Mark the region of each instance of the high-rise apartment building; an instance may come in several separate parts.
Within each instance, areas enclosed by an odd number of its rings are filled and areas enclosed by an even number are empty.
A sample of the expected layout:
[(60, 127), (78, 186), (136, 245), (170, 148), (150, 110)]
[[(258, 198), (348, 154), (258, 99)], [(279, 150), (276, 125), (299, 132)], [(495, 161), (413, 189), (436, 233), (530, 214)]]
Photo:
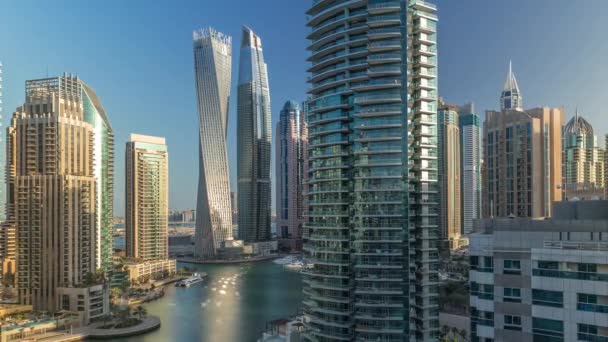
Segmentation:
[[(0, 60), (0, 165), (5, 165), (6, 159), (6, 147), (5, 140), (2, 134), (2, 130), (3, 108), (3, 65)], [(5, 210), (6, 202), (6, 194), (5, 169), (2, 167), (0, 167), (0, 222), (4, 222), (6, 219), (6, 214)], [(2, 256), (0, 253), (0, 261), (2, 260)], [(2, 234), (0, 231), (0, 235)], [(2, 243), (0, 240), (0, 244)], [(0, 245), (0, 249), (2, 248)]]
[(554, 215), (551, 219), (507, 218), (484, 219), (476, 222), (475, 233), (470, 235), (470, 273), (471, 341), (608, 341), (608, 233), (608, 201), (555, 202)]
[(98, 265), (99, 246), (98, 233), (97, 181), (95, 175), (95, 127), (86, 120), (90, 114), (86, 99), (88, 90), (77, 77), (65, 75), (60, 77), (26, 81), (26, 102), (16, 110), (7, 131), (8, 155), (7, 161), (8, 181), (8, 218), (15, 224), (17, 268), (17, 286), (20, 303), (33, 305), (35, 310), (55, 311), (57, 307), (56, 297), (58, 288), (83, 286), (87, 274), (95, 271)]
[[(484, 126), (484, 166), (483, 197), (484, 217), (546, 217), (551, 216), (551, 203), (562, 199), (562, 192), (559, 188), (562, 182), (562, 138), (563, 110), (558, 108), (537, 108), (523, 111), (516, 106), (515, 109), (507, 109), (500, 111), (486, 111)], [(513, 73), (510, 69), (502, 98), (518, 87)], [(518, 90), (517, 100), (509, 99), (521, 105), (521, 94)]]
[(482, 151), (481, 140), (481, 122), (479, 117), (475, 112), (473, 104), (471, 103), (460, 108), (459, 115), (460, 140), (461, 156), (461, 168), (462, 228), (463, 234), (468, 235), (473, 231), (473, 220), (480, 218), (482, 206), (481, 203), (482, 192), (481, 165)]
[(272, 133), (271, 125), (270, 99), (267, 66), (264, 61), (261, 38), (250, 29), (244, 26), (242, 33), (242, 38), (240, 54), (239, 74), (237, 92), (237, 149), (238, 161), (237, 170), (238, 192), (238, 226), (239, 238), (247, 243), (271, 240), (271, 192), (270, 173)]
[(205, 30), (194, 32), (194, 50), (195, 72), (199, 119), (199, 169), (195, 239), (195, 255), (200, 258), (215, 258), (224, 241), (233, 240), (232, 229), (232, 220), (228, 158), (227, 153), (227, 140), (228, 110), (231, 85), (232, 45), (231, 38), (210, 28)]
[(277, 234), (280, 241), (286, 241), (288, 246), (292, 249), (300, 249), (301, 245), (304, 217), (304, 190), (307, 177), (305, 161), (307, 152), (307, 128), (304, 114), (297, 103), (293, 101), (287, 101), (282, 109), (277, 127), (276, 148), (276, 200)]
[(604, 187), (604, 163), (603, 150), (598, 146), (597, 141), (592, 125), (580, 115), (577, 108), (574, 118), (573, 116), (564, 127), (563, 134), (563, 173), (564, 181), (562, 186), (564, 191), (564, 196), (566, 200), (575, 198), (584, 199), (592, 199), (592, 197), (603, 197)]
[[(15, 241), (15, 236), (14, 225), (6, 221), (6, 176), (5, 167), (0, 167), (0, 276), (4, 277), (7, 273), (14, 274), (16, 270), (15, 265), (16, 260)], [(0, 61), (0, 127), (2, 126), (3, 110), (3, 65)], [(3, 137), (2, 131), (0, 128), (0, 165), (5, 166), (6, 164), (6, 150), (7, 146)]]
[(442, 104), (440, 101), (440, 106), (437, 113), (438, 121), (438, 177), (440, 201), (440, 209), (439, 224), (442, 239), (450, 249), (455, 249), (460, 247), (460, 241), (462, 232), (461, 207), (461, 175), (459, 115), (457, 106)]
[(313, 1), (308, 11), (309, 40), (311, 97), (308, 102), (309, 163), (308, 218), (305, 228), (305, 252), (315, 266), (304, 271), (305, 340), (313, 341), (430, 341), (438, 338), (438, 218), (439, 208), (437, 188), (437, 87), (436, 6), (426, 1), (408, 0), (324, 1)]
[(164, 138), (135, 134), (131, 134), (130, 139), (126, 144), (125, 175), (125, 221), (126, 255), (130, 257), (147, 260), (168, 259), (168, 153)]

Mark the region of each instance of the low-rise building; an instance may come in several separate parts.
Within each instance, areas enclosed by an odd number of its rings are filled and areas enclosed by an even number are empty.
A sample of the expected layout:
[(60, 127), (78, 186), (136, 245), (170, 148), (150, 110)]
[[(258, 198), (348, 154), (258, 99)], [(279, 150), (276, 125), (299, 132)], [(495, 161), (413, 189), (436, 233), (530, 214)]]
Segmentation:
[(100, 284), (87, 287), (63, 287), (57, 288), (57, 307), (61, 310), (73, 313), (77, 313), (80, 317), (81, 322), (86, 325), (93, 321), (98, 320), (109, 314), (110, 310), (109, 290), (109, 286), (105, 284)]
[(608, 341), (608, 201), (579, 201), (575, 202), (554, 202), (552, 219), (527, 219), (507, 218), (478, 220), (475, 224), (475, 233), (470, 236), (470, 281), (471, 331), (472, 341)]
[(128, 278), (131, 283), (137, 282), (140, 283), (145, 282), (156, 277), (164, 277), (176, 273), (176, 259), (165, 259), (163, 260), (150, 260), (138, 262), (139, 261), (129, 261), (124, 264), (124, 269), (128, 274)]

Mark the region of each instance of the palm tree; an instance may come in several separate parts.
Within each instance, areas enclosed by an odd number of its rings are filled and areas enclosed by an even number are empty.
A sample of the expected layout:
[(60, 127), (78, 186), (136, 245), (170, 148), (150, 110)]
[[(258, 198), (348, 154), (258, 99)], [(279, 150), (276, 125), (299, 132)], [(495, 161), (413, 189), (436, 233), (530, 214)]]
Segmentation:
[(449, 327), (446, 325), (442, 325), (440, 329), (440, 338), (442, 339), (446, 339), (449, 332)]
[(147, 311), (144, 307), (140, 306), (139, 306), (134, 310), (133, 314), (138, 316), (140, 320), (142, 320), (146, 317), (147, 313)]
[(461, 329), (458, 334), (462, 337), (463, 341), (464, 342), (464, 341), (468, 341), (468, 335), (466, 329)]

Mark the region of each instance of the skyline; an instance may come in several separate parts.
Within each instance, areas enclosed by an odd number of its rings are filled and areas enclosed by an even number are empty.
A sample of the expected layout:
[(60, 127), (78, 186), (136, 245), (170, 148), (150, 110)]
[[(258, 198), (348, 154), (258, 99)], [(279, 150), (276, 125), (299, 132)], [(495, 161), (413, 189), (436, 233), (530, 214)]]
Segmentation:
[[(23, 98), (25, 80), (47, 77), (52, 76), (72, 72), (88, 82), (103, 102), (116, 134), (116, 155), (121, 156), (130, 132), (166, 136), (168, 145), (172, 146), (170, 208), (195, 208), (197, 169), (197, 118), (191, 47), (192, 31), (207, 25), (238, 38), (242, 24), (248, 24), (263, 38), (272, 94), (272, 128), (276, 126), (281, 107), (287, 99), (304, 100), (306, 92), (307, 44), (304, 12), (309, 2), (288, 3), (269, 0), (252, 2), (234, 0), (210, 5), (180, 0), (180, 6), (164, 0), (148, 7), (144, 1), (132, 1), (127, 4), (113, 1), (91, 6), (70, 0), (63, 0), (59, 6), (44, 8), (34, 1), (7, 1), (0, 5), (0, 22), (6, 27), (20, 27), (19, 31), (12, 29), (0, 30), (0, 59), (4, 65), (4, 127)], [(439, 2), (440, 29), (438, 38), (442, 54), (440, 60), (440, 95), (449, 103), (475, 102), (479, 115), (487, 109), (499, 109), (498, 100), (510, 59), (524, 97), (526, 109), (542, 105), (555, 107), (566, 106), (565, 122), (573, 115), (576, 105), (597, 130), (598, 137), (608, 132), (608, 122), (602, 122), (601, 85), (608, 71), (597, 68), (608, 47), (595, 45), (608, 25), (600, 19), (608, 4), (598, 0), (586, 2), (585, 7), (566, 1), (548, 1), (493, 3), (491, 9), (484, 1)], [(229, 156), (232, 189), (236, 189), (236, 96), (230, 99)], [(124, 215), (124, 175), (117, 171), (115, 185), (115, 213)], [(57, 22), (70, 22), (70, 25), (20, 25), (21, 13), (27, 13), (30, 22), (44, 22), (50, 15)], [(161, 120), (171, 114), (175, 119), (170, 126)], [(586, 54), (585, 63), (572, 63), (581, 54)], [(116, 171), (124, 168), (123, 161), (117, 158)], [(73, 30), (74, 25), (88, 28), (84, 30)], [(236, 5), (243, 10), (230, 11)], [(296, 13), (287, 17), (278, 13)], [(115, 25), (105, 25), (109, 18)], [(233, 75), (237, 66), (233, 62)]]

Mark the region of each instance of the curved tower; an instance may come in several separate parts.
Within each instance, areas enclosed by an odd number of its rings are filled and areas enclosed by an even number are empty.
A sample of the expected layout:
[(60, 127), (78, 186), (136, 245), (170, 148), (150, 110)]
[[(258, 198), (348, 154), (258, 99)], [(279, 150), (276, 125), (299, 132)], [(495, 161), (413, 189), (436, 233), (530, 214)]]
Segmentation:
[(231, 65), (232, 47), (231, 37), (209, 28), (204, 30), (197, 31), (193, 33), (196, 87), (198, 103), (199, 123), (199, 176), (197, 198), (197, 206), (195, 240), (195, 253), (198, 258), (214, 258), (225, 240), (233, 240), (229, 174), (226, 139), (228, 116), (228, 109), (231, 81)]
[(261, 40), (249, 27), (243, 27), (243, 34), (240, 55), (237, 108), (238, 124), (237, 132), (238, 166), (238, 210), (239, 238), (247, 242), (267, 241), (271, 239), (270, 220), (271, 198), (270, 176), (271, 148), (272, 136), (270, 122), (271, 122), (270, 99), (267, 69), (263, 56)]

